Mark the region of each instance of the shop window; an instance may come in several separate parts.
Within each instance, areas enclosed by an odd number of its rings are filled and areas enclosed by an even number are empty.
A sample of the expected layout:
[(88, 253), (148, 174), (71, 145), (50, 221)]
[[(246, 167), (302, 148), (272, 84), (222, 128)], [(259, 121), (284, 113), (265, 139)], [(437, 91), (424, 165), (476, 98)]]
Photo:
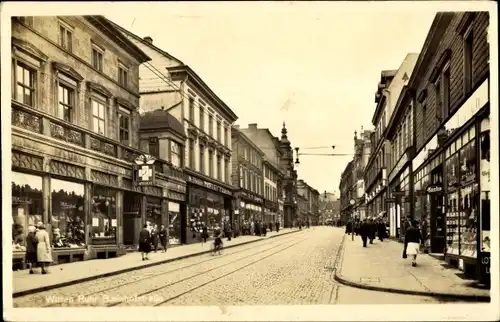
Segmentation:
[(50, 221), (52, 228), (52, 239), (53, 247), (57, 248), (64, 247), (81, 247), (85, 246), (85, 221), (84, 204), (85, 200), (84, 193), (84, 185), (76, 183), (54, 179), (51, 179), (51, 207), (52, 213)]
[(161, 201), (160, 199), (152, 198), (148, 197), (148, 200), (146, 206), (146, 224), (148, 228), (149, 229), (151, 229), (156, 225), (157, 230), (161, 225), (162, 223), (161, 220)]
[(91, 209), (92, 225), (90, 236), (95, 239), (110, 239), (110, 242), (115, 243), (116, 241), (117, 218), (116, 197), (117, 192), (114, 189), (97, 186), (93, 186), (93, 190), (92, 205)]
[(459, 207), (460, 213), (460, 219), (459, 223), (460, 231), (460, 243), (459, 254), (468, 257), (476, 257), (477, 253), (476, 249), (477, 243), (476, 239), (477, 235), (477, 221), (478, 217), (477, 213), (478, 209), (477, 200), (476, 183), (460, 189), (460, 203)]
[(28, 232), (28, 227), (33, 226), (42, 221), (43, 207), (42, 177), (16, 172), (12, 172), (12, 216), (13, 220), (12, 229), (12, 243), (14, 251), (25, 251), (25, 239)]
[(459, 196), (458, 191), (456, 191), (448, 194), (448, 198), (446, 213), (446, 223), (447, 241), (447, 245), (446, 252), (449, 254), (453, 254), (458, 255), (459, 253), (459, 206), (458, 208), (459, 200)]
[(490, 200), (489, 196), (490, 190), (490, 142), (489, 119), (486, 119), (481, 122), (480, 151), (480, 181), (481, 197), (480, 210), (481, 218), (480, 229), (481, 237), (480, 235), (481, 244), (480, 246), (481, 252), (490, 252), (490, 232), (491, 228), (490, 205)]
[(453, 187), (458, 185), (458, 179), (459, 179), (458, 175), (459, 161), (459, 154), (455, 153), (448, 158), (445, 163), (448, 186), (449, 187)]
[(168, 204), (169, 225), (168, 230), (169, 228), (169, 245), (175, 245), (180, 244), (181, 236), (181, 225), (180, 206), (178, 203), (170, 202)]
[(476, 152), (475, 147), (476, 147), (474, 139), (467, 144), (460, 150), (460, 181), (465, 184), (475, 180), (476, 178)]

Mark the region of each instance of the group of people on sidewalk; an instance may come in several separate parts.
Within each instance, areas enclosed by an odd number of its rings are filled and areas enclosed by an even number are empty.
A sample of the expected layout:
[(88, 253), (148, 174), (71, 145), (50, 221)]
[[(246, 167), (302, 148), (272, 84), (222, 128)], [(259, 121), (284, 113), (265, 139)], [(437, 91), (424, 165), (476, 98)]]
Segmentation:
[(48, 272), (47, 268), (53, 260), (52, 257), (52, 252), (49, 234), (46, 230), (45, 226), (42, 222), (38, 222), (36, 226), (28, 226), (28, 233), (26, 237), (26, 247), (25, 262), (29, 269), (30, 275), (35, 273), (33, 269), (36, 265), (37, 266), (41, 267), (41, 274), (47, 274)]
[[(363, 245), (363, 247), (367, 247), (369, 239), (369, 244), (373, 244), (373, 242), (377, 236), (381, 242), (388, 237), (387, 234), (387, 227), (382, 218), (376, 219), (369, 217), (362, 220), (354, 219), (349, 220), (346, 226), (346, 234), (350, 235), (351, 234), (361, 237)], [(406, 258), (411, 255), (412, 265), (414, 268), (416, 265), (417, 256), (420, 252), (420, 247), (424, 245), (424, 239), (417, 220), (409, 219), (408, 227), (404, 234), (404, 245), (402, 257)]]
[(363, 243), (363, 247), (367, 247), (368, 239), (371, 245), (377, 236), (381, 242), (382, 241), (387, 238), (387, 227), (383, 219), (373, 219), (371, 216), (362, 220), (356, 219), (358, 218), (349, 220), (346, 226), (346, 234), (353, 234), (361, 236)]
[(268, 229), (270, 233), (274, 230), (278, 233), (280, 228), (280, 224), (278, 221), (274, 223), (270, 222), (266, 222), (258, 220), (255, 221), (244, 221), (242, 227), (242, 231), (243, 235), (245, 235), (266, 236)]
[(161, 225), (160, 230), (156, 224), (151, 226), (144, 224), (143, 228), (139, 234), (139, 252), (141, 252), (142, 260), (148, 260), (149, 258), (148, 256), (151, 251), (157, 252), (160, 244), (162, 247), (162, 251), (165, 252), (167, 251), (167, 231), (164, 225)]

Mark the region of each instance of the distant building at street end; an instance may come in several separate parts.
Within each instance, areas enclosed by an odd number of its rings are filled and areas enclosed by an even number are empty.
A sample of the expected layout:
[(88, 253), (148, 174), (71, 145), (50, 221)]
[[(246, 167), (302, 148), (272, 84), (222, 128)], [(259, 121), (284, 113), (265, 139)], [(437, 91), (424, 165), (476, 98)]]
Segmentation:
[(297, 181), (297, 193), (302, 197), (300, 202), (305, 202), (305, 205), (302, 206), (301, 214), (298, 219), (304, 222), (309, 222), (313, 225), (319, 225), (319, 192), (315, 189), (308, 185), (304, 180), (301, 179)]
[(337, 225), (340, 224), (341, 217), (340, 214), (340, 199), (333, 193), (325, 192), (319, 196), (319, 206), (320, 220), (319, 220), (321, 224), (333, 224)]

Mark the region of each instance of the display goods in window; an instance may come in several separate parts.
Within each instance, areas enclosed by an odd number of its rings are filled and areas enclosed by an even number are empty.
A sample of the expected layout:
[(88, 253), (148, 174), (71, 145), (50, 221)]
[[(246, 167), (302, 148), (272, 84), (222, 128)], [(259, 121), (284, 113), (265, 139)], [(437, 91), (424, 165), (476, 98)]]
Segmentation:
[(475, 141), (471, 141), (461, 149), (460, 154), (460, 179), (462, 183), (468, 183), (476, 179), (476, 156)]
[(448, 185), (449, 187), (453, 187), (457, 185), (458, 183), (458, 175), (459, 157), (458, 153), (453, 154), (450, 158), (446, 160), (446, 169)]
[(460, 254), (469, 257), (476, 257), (477, 253), (476, 248), (477, 244), (476, 240), (477, 234), (477, 209), (475, 185), (471, 185), (460, 190), (461, 198), (460, 206), (461, 210), (460, 227)]
[(447, 234), (447, 254), (454, 254), (459, 255), (459, 223), (458, 200), (458, 192), (455, 192), (448, 195), (448, 203), (446, 219), (447, 228), (446, 226)]
[(55, 179), (51, 179), (51, 184), (52, 214), (51, 218), (52, 232), (52, 240), (54, 248), (76, 248), (85, 246), (85, 223), (84, 204), (85, 200), (84, 195), (84, 185)]
[(92, 228), (90, 233), (92, 238), (116, 238), (116, 229), (117, 225), (116, 212), (116, 191), (109, 188), (94, 188), (91, 211), (92, 215)]
[(12, 226), (12, 245), (14, 251), (26, 251), (25, 239), (27, 235), (29, 226), (36, 226), (37, 222), (42, 222), (43, 206), (42, 177), (30, 175), (16, 172), (12, 172), (12, 217), (13, 221)]

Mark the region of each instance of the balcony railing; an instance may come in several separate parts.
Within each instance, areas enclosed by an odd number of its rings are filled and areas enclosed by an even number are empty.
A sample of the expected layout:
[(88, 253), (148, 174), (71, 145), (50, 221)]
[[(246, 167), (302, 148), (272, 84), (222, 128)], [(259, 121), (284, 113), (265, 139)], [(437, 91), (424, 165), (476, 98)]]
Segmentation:
[[(120, 143), (99, 135), (81, 127), (64, 121), (53, 116), (46, 114), (17, 102), (13, 101), (11, 122), (12, 126), (18, 127), (32, 132), (49, 136), (57, 140), (101, 153), (109, 157), (116, 158), (129, 163), (133, 163), (136, 158), (144, 152), (134, 148), (126, 146)], [(176, 167), (169, 162), (164, 160), (158, 160), (155, 164), (157, 172), (167, 176), (185, 180), (184, 174), (182, 168)]]

